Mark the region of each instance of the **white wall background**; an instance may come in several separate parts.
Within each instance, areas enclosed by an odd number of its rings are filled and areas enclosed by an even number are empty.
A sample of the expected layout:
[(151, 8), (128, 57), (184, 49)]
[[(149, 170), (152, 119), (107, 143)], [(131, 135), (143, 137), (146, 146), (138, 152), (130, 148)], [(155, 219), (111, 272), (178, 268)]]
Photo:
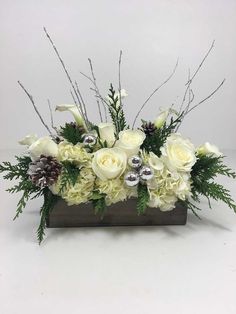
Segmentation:
[[(189, 66), (194, 71), (214, 38), (216, 42), (215, 48), (193, 85), (197, 101), (209, 94), (224, 77), (226, 82), (222, 89), (209, 101), (190, 115), (181, 130), (183, 134), (189, 136), (197, 144), (207, 140), (216, 143), (223, 149), (236, 147), (236, 69), (235, 65), (236, 47), (235, 35), (236, 21), (236, 0), (121, 0), (117, 1), (105, 0), (46, 0), (34, 1), (0, 0), (0, 112), (1, 117), (0, 130), (1, 149), (18, 147), (17, 140), (29, 133), (45, 134), (45, 130), (39, 121), (26, 97), (17, 84), (17, 79), (21, 80), (33, 95), (43, 116), (49, 121), (47, 98), (51, 100), (52, 104), (71, 103), (68, 83), (41, 28), (46, 25), (74, 78), (78, 80), (88, 104), (91, 120), (99, 120), (95, 101), (89, 88), (88, 82), (80, 76), (79, 71), (88, 72), (87, 56), (92, 58), (101, 91), (105, 94), (110, 82), (117, 86), (119, 49), (123, 50), (122, 82), (129, 94), (126, 103), (126, 111), (130, 122), (137, 109), (151, 92), (156, 87), (170, 74), (178, 56), (180, 60), (176, 76), (151, 100), (142, 117), (150, 120), (157, 114), (159, 106), (169, 106), (174, 102), (178, 105), (183, 94)], [(58, 123), (70, 118), (68, 113), (56, 113), (55, 118)]]

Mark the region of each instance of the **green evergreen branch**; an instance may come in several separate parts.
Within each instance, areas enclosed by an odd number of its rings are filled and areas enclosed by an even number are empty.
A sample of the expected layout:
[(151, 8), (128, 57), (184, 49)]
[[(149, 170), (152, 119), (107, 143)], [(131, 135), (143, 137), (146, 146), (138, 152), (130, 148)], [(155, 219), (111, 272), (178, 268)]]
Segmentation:
[(211, 207), (210, 199), (218, 200), (222, 201), (226, 204), (232, 209), (236, 212), (236, 204), (230, 195), (230, 191), (225, 188), (221, 185), (213, 181), (216, 176), (220, 174), (232, 178), (236, 178), (236, 173), (230, 168), (223, 164), (223, 158), (221, 155), (220, 157), (208, 156), (199, 155), (197, 161), (193, 167), (191, 172), (192, 186), (192, 196), (195, 201), (199, 201), (199, 195), (203, 195), (207, 198), (210, 209)]
[(104, 194), (99, 194), (98, 192), (94, 192), (91, 198), (92, 203), (94, 208), (95, 214), (97, 214), (101, 216), (101, 220), (102, 219), (105, 213), (107, 207), (106, 204), (106, 200), (105, 202), (106, 195)]
[(118, 137), (118, 135), (120, 131), (124, 130), (127, 124), (126, 125), (125, 115), (121, 105), (120, 106), (121, 101), (120, 101), (118, 96), (115, 96), (115, 91), (112, 84), (110, 86), (108, 97), (109, 95), (109, 104), (110, 104), (108, 108), (112, 121), (115, 127), (116, 132), (115, 133), (117, 139)]
[(194, 166), (193, 166), (191, 174), (193, 178), (197, 176), (200, 180), (207, 180), (215, 178), (218, 175), (222, 175), (235, 179), (236, 177), (236, 173), (231, 169), (225, 165), (223, 163), (223, 158), (225, 157), (221, 156), (217, 157), (211, 156), (197, 155), (198, 159)]
[(14, 179), (19, 180), (18, 184), (17, 184), (10, 188), (6, 190), (10, 193), (17, 193), (23, 191), (23, 193), (17, 205), (15, 218), (14, 216), (14, 220), (19, 217), (19, 215), (24, 211), (22, 210), (26, 207), (27, 201), (31, 198), (36, 198), (36, 197), (40, 192), (40, 188), (36, 186), (29, 180), (28, 171), (29, 163), (31, 162), (31, 158), (27, 156), (24, 156), (20, 157), (16, 156), (16, 158), (18, 162), (16, 165), (13, 165), (9, 162), (3, 162), (0, 166), (0, 173), (6, 172), (6, 174), (2, 177), (11, 181)]
[(67, 161), (62, 163), (63, 167), (61, 173), (60, 184), (60, 188), (59, 193), (62, 193), (67, 186), (69, 184), (70, 184), (74, 185), (76, 182), (78, 178), (80, 171), (80, 169), (74, 164), (70, 162)]
[(190, 209), (195, 216), (199, 219), (201, 220), (201, 218), (197, 213), (197, 211), (201, 211), (203, 209), (201, 209), (197, 206), (188, 200), (184, 200), (186, 201), (180, 201), (186, 204), (184, 205), (186, 205), (188, 209)]
[(161, 153), (161, 148), (165, 143), (167, 138), (171, 133), (175, 131), (176, 127), (181, 123), (183, 117), (183, 113), (180, 114), (180, 115), (175, 118), (175, 120), (172, 116), (170, 122), (168, 125), (166, 121), (163, 126), (163, 127), (160, 128), (155, 130), (152, 134), (147, 134), (145, 139), (141, 147), (143, 149), (147, 151), (148, 152), (152, 152), (156, 154), (156, 155), (160, 157)]
[(44, 188), (43, 190), (44, 202), (41, 208), (40, 212), (41, 216), (40, 223), (37, 230), (37, 238), (40, 245), (45, 235), (45, 231), (47, 224), (47, 220), (51, 210), (52, 210), (59, 198), (59, 196), (52, 194), (52, 193), (48, 188)]
[(28, 156), (24, 156), (20, 157), (16, 156), (15, 157), (18, 162), (16, 165), (13, 165), (9, 162), (4, 162), (1, 164), (0, 165), (0, 173), (6, 172), (6, 173), (3, 177), (4, 179), (11, 180), (21, 178), (28, 178), (28, 174), (27, 173), (29, 165), (30, 161), (31, 163), (31, 158)]
[(147, 205), (149, 201), (149, 193), (146, 185), (141, 185), (143, 184), (139, 183), (137, 193), (138, 191), (137, 206), (137, 211), (138, 215), (144, 214), (147, 207)]
[(74, 123), (66, 123), (64, 127), (61, 127), (60, 131), (60, 135), (69, 142), (75, 145), (79, 142), (82, 142), (83, 140), (83, 138), (82, 137), (85, 132), (84, 128), (79, 127), (79, 126)]

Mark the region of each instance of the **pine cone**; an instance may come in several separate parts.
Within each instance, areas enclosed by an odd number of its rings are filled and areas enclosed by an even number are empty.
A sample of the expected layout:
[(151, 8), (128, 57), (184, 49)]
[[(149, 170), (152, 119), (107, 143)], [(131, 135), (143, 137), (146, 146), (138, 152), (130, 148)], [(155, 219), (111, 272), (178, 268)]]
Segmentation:
[(149, 122), (145, 122), (142, 124), (142, 128), (145, 134), (147, 135), (151, 135), (155, 132), (156, 128), (157, 127), (153, 124), (155, 123)]
[(56, 182), (61, 171), (61, 166), (54, 157), (41, 155), (39, 159), (36, 161), (30, 163), (29, 165), (28, 174), (32, 183), (42, 188), (48, 186), (49, 186)]

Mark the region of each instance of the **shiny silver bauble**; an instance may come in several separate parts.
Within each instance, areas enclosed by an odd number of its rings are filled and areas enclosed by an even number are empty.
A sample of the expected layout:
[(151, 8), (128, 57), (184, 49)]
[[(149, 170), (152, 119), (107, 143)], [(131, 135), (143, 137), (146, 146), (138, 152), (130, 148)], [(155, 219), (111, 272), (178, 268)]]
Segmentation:
[(95, 145), (97, 141), (97, 137), (93, 134), (85, 134), (83, 137), (83, 144), (89, 146), (93, 146)]
[(127, 186), (131, 187), (136, 186), (139, 182), (139, 174), (136, 172), (131, 171), (126, 174), (124, 179)]
[(152, 169), (151, 168), (147, 166), (143, 166), (140, 170), (139, 173), (140, 177), (143, 181), (147, 181), (153, 178), (154, 174)]
[(128, 160), (128, 162), (129, 166), (135, 169), (136, 169), (140, 168), (142, 164), (142, 160), (141, 157), (140, 157), (136, 155), (135, 156), (131, 156)]

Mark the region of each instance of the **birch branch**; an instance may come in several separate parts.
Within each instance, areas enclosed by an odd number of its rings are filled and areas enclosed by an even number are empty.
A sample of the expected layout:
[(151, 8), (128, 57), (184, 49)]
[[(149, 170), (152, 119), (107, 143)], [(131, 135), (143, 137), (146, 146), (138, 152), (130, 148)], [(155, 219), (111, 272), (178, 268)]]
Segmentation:
[(70, 75), (66, 67), (64, 62), (61, 57), (58, 50), (55, 45), (52, 39), (47, 31), (45, 27), (43, 29), (46, 35), (54, 50), (60, 62), (67, 77), (73, 90), (75, 95), (77, 99), (76, 105), (78, 109), (81, 113), (87, 127), (88, 129), (89, 127), (89, 123), (82, 109), (81, 101), (76, 89), (74, 85)]
[(34, 100), (32, 96), (26, 89), (20, 81), (18, 81), (18, 83), (28, 97), (32, 104), (34, 109), (40, 120), (51, 136), (52, 134), (52, 133), (48, 126), (47, 125), (44, 121), (39, 111), (38, 110), (36, 105), (35, 104)]
[(155, 89), (142, 105), (139, 110), (135, 117), (132, 127), (132, 129), (133, 129), (137, 120), (137, 119), (144, 108), (148, 102), (156, 92), (172, 78), (175, 73), (176, 69), (178, 65), (178, 59), (173, 70), (166, 80)]

